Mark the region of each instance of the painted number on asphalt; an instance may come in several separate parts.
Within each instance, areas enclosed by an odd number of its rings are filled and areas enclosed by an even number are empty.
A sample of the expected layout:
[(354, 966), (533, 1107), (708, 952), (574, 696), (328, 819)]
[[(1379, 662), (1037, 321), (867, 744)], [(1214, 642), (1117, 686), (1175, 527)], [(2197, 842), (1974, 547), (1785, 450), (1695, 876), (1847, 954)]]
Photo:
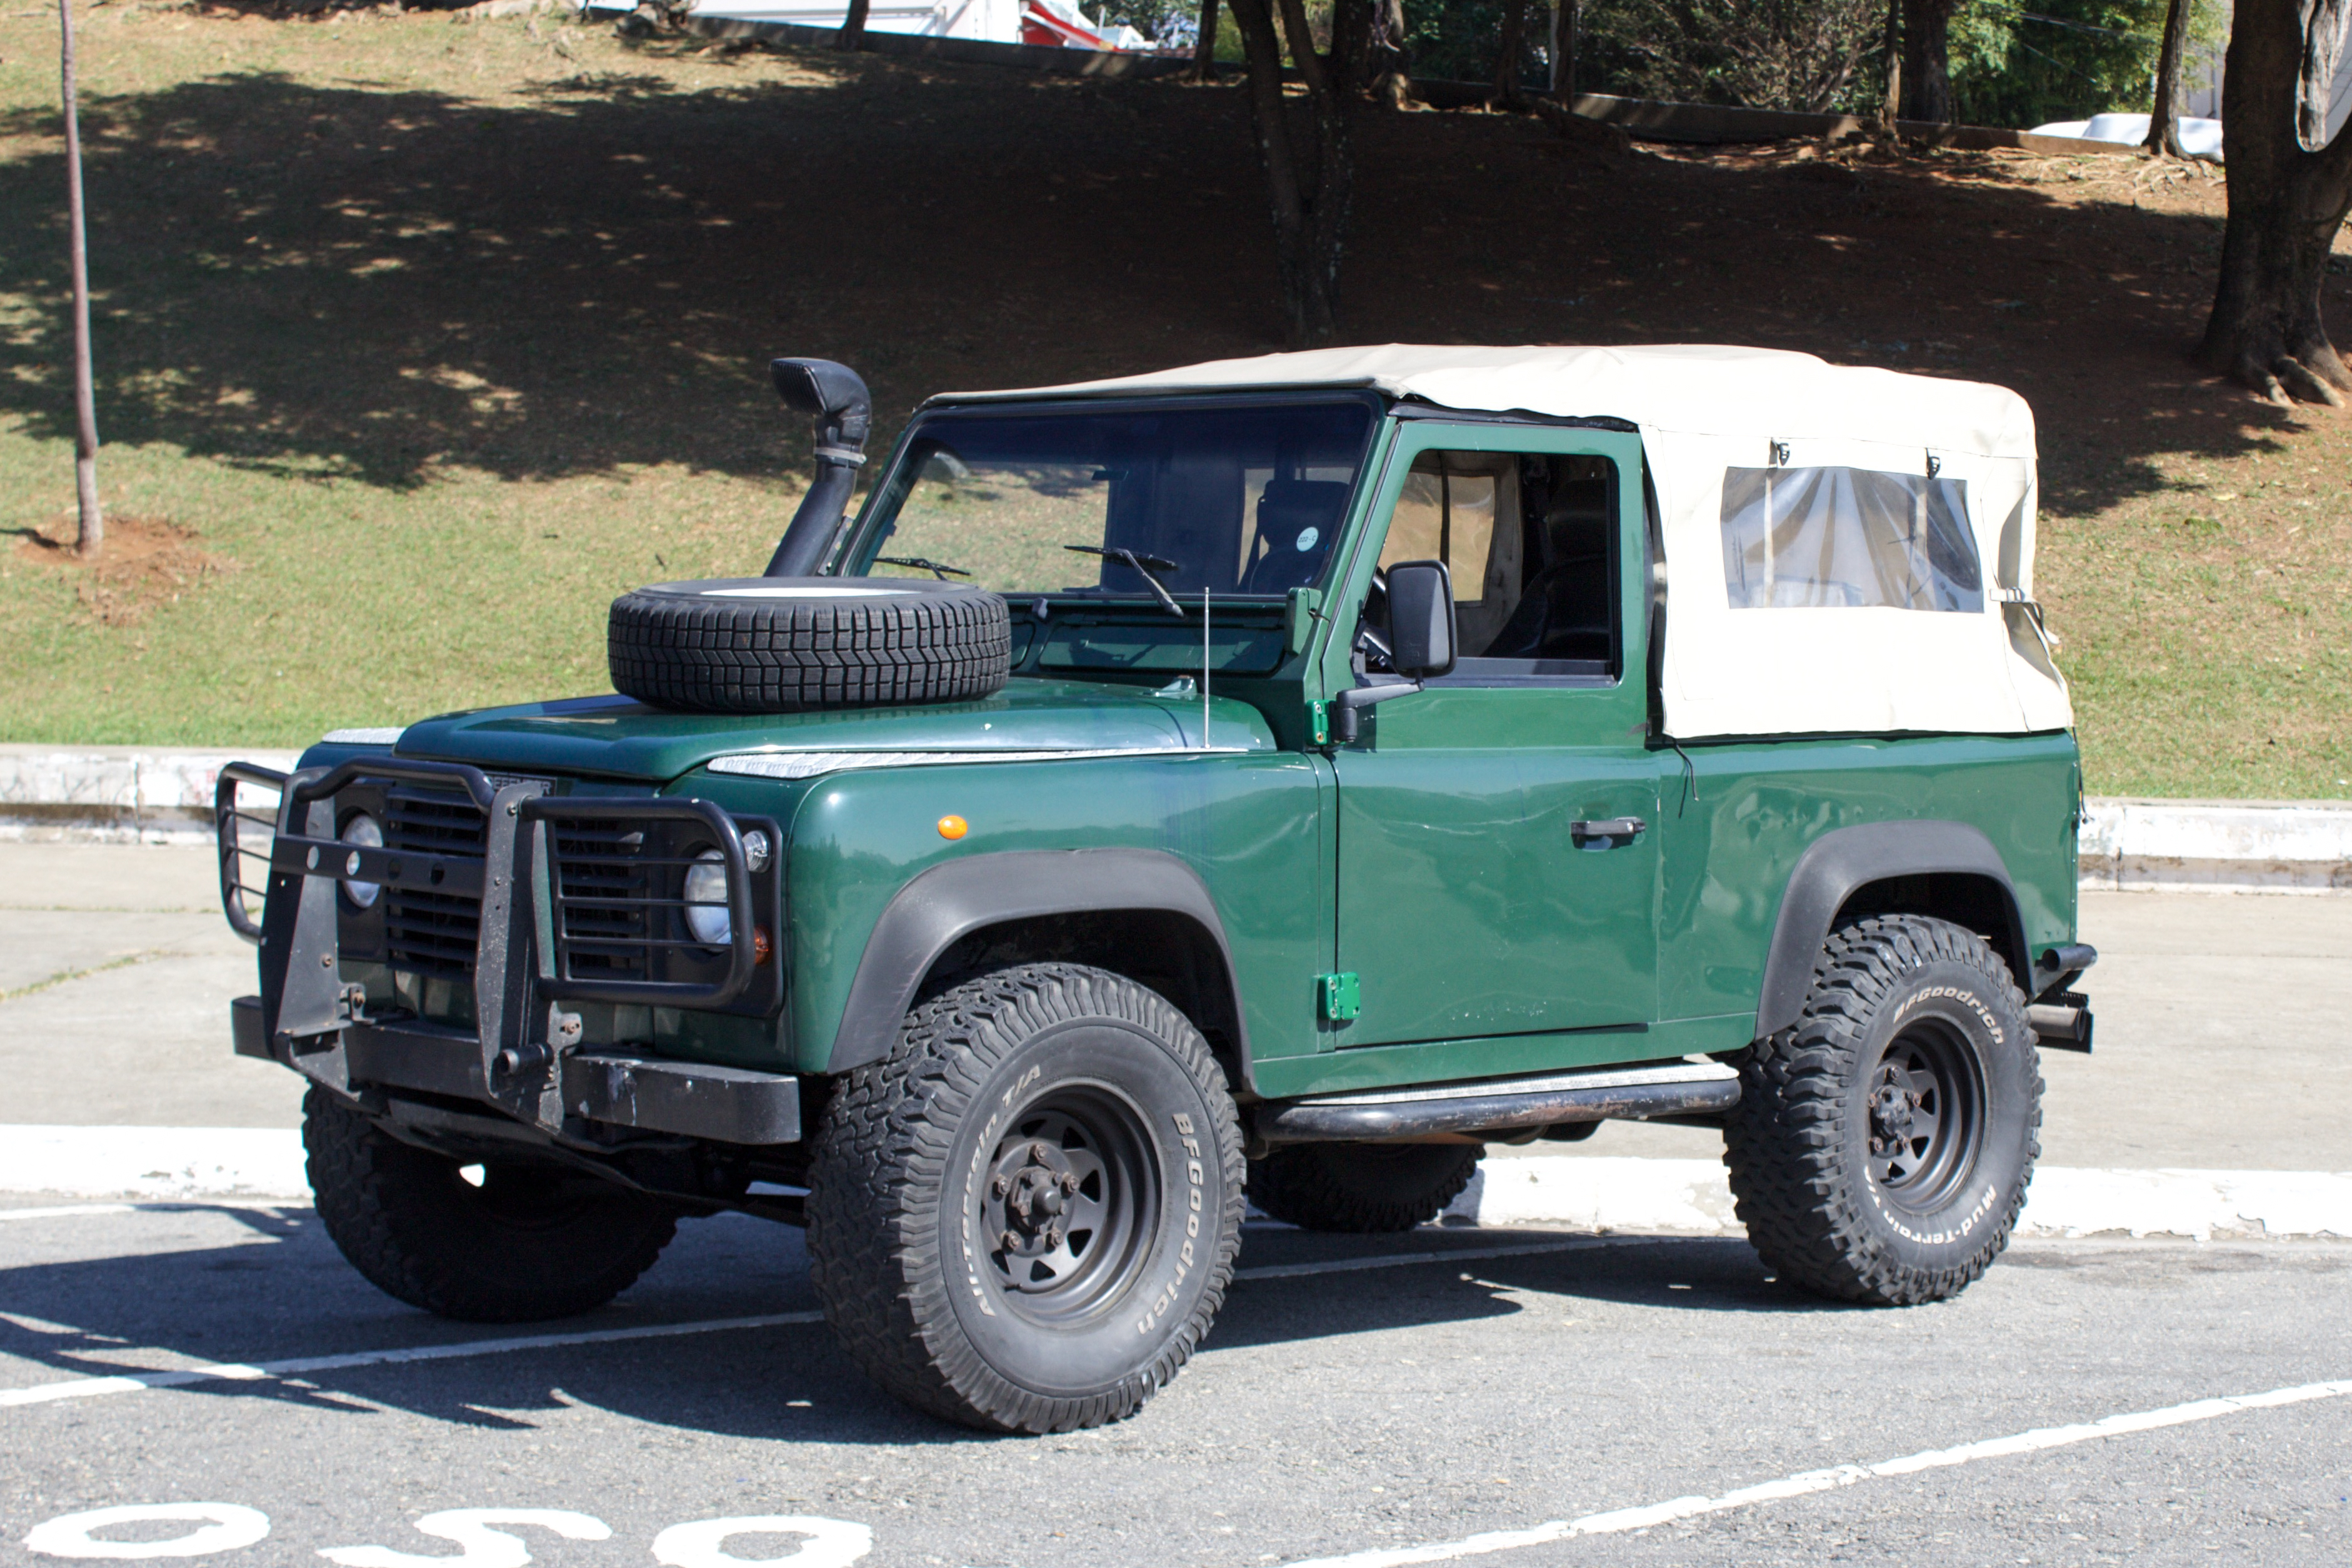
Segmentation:
[(601, 1521), (581, 1513), (552, 1510), (467, 1509), (440, 1511), (422, 1517), (415, 1526), (420, 1533), (460, 1545), (461, 1556), (406, 1554), (376, 1545), (321, 1549), (319, 1554), (345, 1568), (423, 1568), (428, 1564), (463, 1564), (465, 1568), (524, 1568), (532, 1559), (522, 1538), (490, 1526), (500, 1524), (536, 1527), (574, 1541), (608, 1540), (612, 1530)]
[[(867, 1554), (872, 1545), (872, 1531), (863, 1524), (807, 1516), (761, 1516), (698, 1521), (668, 1527), (656, 1536), (652, 1546), (654, 1557), (667, 1568), (844, 1568)], [(802, 1535), (808, 1539), (782, 1555), (750, 1558), (729, 1554), (724, 1546), (730, 1537), (754, 1534)]]
[[(250, 1508), (218, 1501), (152, 1505), (122, 1505), (62, 1516), (35, 1527), (24, 1542), (34, 1552), (66, 1558), (129, 1560), (197, 1556), (247, 1547), (266, 1538), (269, 1529), (267, 1516)], [(188, 1533), (162, 1540), (123, 1541), (94, 1538), (92, 1531), (149, 1523), (193, 1523), (199, 1527)]]
[[(268, 1516), (251, 1508), (219, 1501), (116, 1506), (63, 1516), (37, 1525), (24, 1541), (34, 1553), (64, 1558), (128, 1560), (200, 1556), (242, 1549), (262, 1541), (270, 1531)], [(650, 1550), (662, 1568), (847, 1568), (872, 1551), (872, 1531), (864, 1524), (810, 1515), (723, 1517), (673, 1525), (656, 1534)], [(320, 1549), (319, 1554), (343, 1568), (419, 1568), (425, 1564), (486, 1568), (523, 1568), (532, 1561), (526, 1541), (501, 1526), (546, 1531), (572, 1541), (609, 1540), (611, 1527), (590, 1515), (559, 1510), (467, 1509), (436, 1511), (415, 1521), (419, 1533), (461, 1547), (460, 1554), (409, 1554), (374, 1544)], [(103, 1539), (95, 1531), (158, 1523), (194, 1525), (187, 1533), (157, 1540)], [(779, 1554), (751, 1557), (730, 1552), (730, 1541), (749, 1536), (801, 1538)]]

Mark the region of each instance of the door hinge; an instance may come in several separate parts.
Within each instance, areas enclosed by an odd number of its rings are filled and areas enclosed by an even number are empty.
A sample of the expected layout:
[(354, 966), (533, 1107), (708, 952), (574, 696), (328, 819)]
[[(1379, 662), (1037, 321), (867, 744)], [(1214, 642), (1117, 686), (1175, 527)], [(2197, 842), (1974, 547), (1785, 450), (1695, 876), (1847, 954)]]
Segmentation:
[(1359, 977), (1354, 971), (1318, 976), (1317, 982), (1318, 1013), (1321, 1019), (1328, 1022), (1344, 1022), (1355, 1019), (1360, 1014), (1360, 989)]
[(1328, 703), (1322, 698), (1309, 701), (1309, 720), (1312, 737), (1311, 744), (1327, 747), (1330, 742)]

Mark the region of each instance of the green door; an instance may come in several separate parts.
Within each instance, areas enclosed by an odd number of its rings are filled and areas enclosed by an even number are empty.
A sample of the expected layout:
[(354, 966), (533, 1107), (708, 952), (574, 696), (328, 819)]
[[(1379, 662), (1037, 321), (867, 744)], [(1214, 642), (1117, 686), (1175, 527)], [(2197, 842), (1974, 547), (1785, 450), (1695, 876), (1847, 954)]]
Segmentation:
[(1371, 710), (1360, 743), (1338, 748), (1338, 967), (1359, 978), (1361, 1014), (1325, 1037), (1346, 1047), (1646, 1024), (1655, 1019), (1660, 764), (1644, 744), (1647, 717), (1640, 445), (1636, 435), (1595, 430), (1447, 425), (1414, 420), (1401, 429), (1365, 543), (1381, 562), (1444, 559), (1454, 576), (1462, 655), (1454, 674)]

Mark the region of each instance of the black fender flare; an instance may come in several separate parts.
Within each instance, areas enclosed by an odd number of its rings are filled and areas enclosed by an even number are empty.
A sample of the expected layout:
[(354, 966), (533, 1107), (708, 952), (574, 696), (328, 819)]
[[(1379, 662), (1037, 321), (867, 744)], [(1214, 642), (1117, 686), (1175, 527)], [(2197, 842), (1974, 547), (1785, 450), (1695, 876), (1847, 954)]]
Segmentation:
[(1169, 914), (1194, 923), (1215, 946), (1229, 995), (1239, 1089), (1251, 1086), (1251, 1054), (1231, 951), (1219, 915), (1204, 883), (1190, 865), (1170, 852), (1131, 847), (1065, 851), (1010, 851), (970, 856), (937, 864), (916, 876), (892, 897), (867, 939), (828, 1058), (827, 1072), (839, 1073), (886, 1057), (930, 967), (956, 941), (976, 931), (1013, 920), (1061, 915), (1133, 913)]
[[(1963, 822), (1934, 820), (1870, 823), (1835, 830), (1814, 841), (1797, 860), (1782, 899), (1769, 951), (1755, 1026), (1755, 1039), (1764, 1039), (1796, 1023), (1809, 992), (1813, 967), (1839, 912), (1855, 892), (1865, 885), (1895, 877), (1943, 873), (1990, 878), (2000, 891), (2011, 967), (2023, 961), (2025, 947), (2013, 883), (1999, 851), (1980, 830)], [(2016, 977), (2021, 988), (2031, 983), (2021, 970)]]

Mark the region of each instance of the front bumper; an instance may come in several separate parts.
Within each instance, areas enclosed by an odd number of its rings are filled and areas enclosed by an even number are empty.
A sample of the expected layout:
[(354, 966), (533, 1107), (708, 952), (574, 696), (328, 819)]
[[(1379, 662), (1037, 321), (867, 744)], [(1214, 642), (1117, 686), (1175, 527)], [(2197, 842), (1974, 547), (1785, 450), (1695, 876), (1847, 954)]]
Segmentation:
[[(800, 1080), (791, 1075), (666, 1060), (617, 1046), (584, 1047), (573, 1002), (740, 1011), (782, 999), (769, 931), (782, 928), (776, 825), (732, 818), (708, 800), (553, 797), (545, 780), (496, 781), (472, 767), (372, 757), (288, 776), (238, 763), (224, 769), (215, 800), (224, 907), (232, 926), (261, 948), (261, 993), (232, 1004), (232, 1033), (237, 1053), (277, 1061), (354, 1100), (402, 1096), (471, 1103), (542, 1141), (593, 1148), (626, 1129), (758, 1146), (795, 1143), (801, 1136)], [(339, 883), (479, 900), (468, 967), (476, 1021), (466, 1029), (415, 1016), (345, 980), (339, 948)], [(335, 836), (338, 791), (382, 788), (388, 781), (452, 792), (480, 812), (480, 853), (354, 845)], [(657, 852), (676, 841), (716, 851), (726, 871), (730, 930), (726, 946), (697, 942), (677, 927), (682, 901), (670, 894), (683, 861)], [(279, 791), (274, 819), (237, 809), (240, 784)], [(583, 852), (576, 840), (625, 830), (636, 841), (624, 862), (601, 841)], [(762, 874), (753, 873), (743, 841), (756, 826), (772, 846)], [(618, 899), (602, 873), (625, 864), (643, 891)], [(616, 905), (642, 917), (625, 943), (610, 937)], [(268, 863), (266, 893), (246, 884), (246, 862)], [(615, 974), (614, 952), (642, 956), (636, 973)]]

